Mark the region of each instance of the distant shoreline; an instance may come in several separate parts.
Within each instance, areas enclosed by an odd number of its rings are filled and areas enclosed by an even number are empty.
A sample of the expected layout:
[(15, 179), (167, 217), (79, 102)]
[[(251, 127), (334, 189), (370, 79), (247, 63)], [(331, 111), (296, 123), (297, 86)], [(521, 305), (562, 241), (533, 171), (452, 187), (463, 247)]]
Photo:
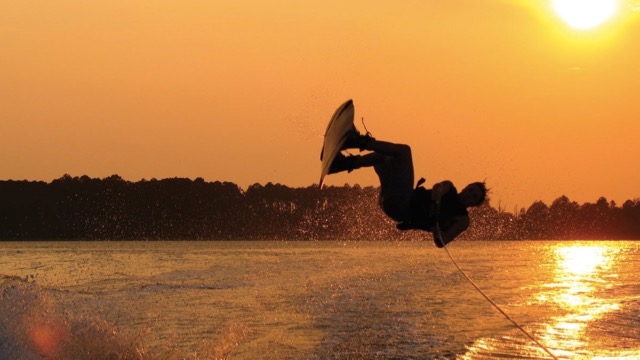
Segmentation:
[[(107, 240), (112, 241), (186, 240), (225, 241), (231, 240), (250, 241), (274, 240), (289, 241), (355, 240), (412, 241), (430, 240), (430, 234), (420, 231), (399, 231), (377, 206), (378, 189), (373, 187), (346, 186), (318, 189), (317, 185), (301, 188), (292, 188), (278, 184), (253, 184), (245, 190), (230, 182), (206, 182), (200, 178), (193, 180), (181, 178), (143, 180), (136, 182), (126, 181), (116, 175), (101, 179), (65, 176), (51, 182), (0, 180), (0, 240), (71, 241)], [(620, 207), (602, 197), (595, 203), (579, 204), (562, 195), (550, 205), (538, 200), (515, 215), (493, 207), (490, 202), (471, 211), (472, 226), (461, 236), (462, 240), (640, 240), (640, 200), (628, 200)]]

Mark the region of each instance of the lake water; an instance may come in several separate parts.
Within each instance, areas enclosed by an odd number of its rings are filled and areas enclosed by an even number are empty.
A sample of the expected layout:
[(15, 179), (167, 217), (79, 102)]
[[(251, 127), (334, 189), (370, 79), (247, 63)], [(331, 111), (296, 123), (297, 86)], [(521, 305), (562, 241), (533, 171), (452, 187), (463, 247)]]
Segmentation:
[[(0, 243), (0, 359), (477, 359), (504, 358), (541, 359), (550, 357), (509, 322), (469, 285), (442, 249), (437, 249), (432, 242), (32, 242)], [(526, 242), (454, 242), (447, 248), (466, 273), (517, 322), (561, 359), (639, 359), (640, 351), (640, 242)]]

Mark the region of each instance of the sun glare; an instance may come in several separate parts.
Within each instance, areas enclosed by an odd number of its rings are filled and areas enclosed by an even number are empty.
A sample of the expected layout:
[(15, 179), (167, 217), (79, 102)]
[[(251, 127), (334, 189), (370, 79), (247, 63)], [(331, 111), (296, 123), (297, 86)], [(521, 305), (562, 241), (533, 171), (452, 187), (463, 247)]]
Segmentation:
[(586, 30), (594, 28), (603, 23), (614, 15), (618, 8), (618, 0), (553, 0), (553, 7), (561, 19), (574, 29), (582, 30)]

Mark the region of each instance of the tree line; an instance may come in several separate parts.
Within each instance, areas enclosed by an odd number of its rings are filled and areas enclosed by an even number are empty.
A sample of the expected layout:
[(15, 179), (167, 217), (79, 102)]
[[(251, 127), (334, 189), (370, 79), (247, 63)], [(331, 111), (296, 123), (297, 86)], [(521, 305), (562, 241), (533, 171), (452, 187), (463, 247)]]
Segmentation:
[[(194, 180), (179, 178), (143, 180), (136, 182), (125, 181), (117, 175), (101, 179), (65, 175), (49, 183), (33, 181), (0, 181), (0, 240), (408, 240), (431, 239), (431, 235), (420, 231), (398, 232), (393, 221), (387, 218), (377, 205), (378, 188), (345, 185), (341, 187), (332, 186), (319, 189), (316, 185), (300, 188), (292, 188), (278, 184), (253, 184), (245, 190), (230, 182), (205, 182), (201, 177)], [(460, 238), (469, 240), (619, 239), (640, 239), (640, 199), (628, 200), (620, 207), (602, 197), (597, 202), (579, 204), (562, 195), (550, 205), (538, 201), (514, 214), (492, 207), (490, 201), (471, 211), (472, 225)]]

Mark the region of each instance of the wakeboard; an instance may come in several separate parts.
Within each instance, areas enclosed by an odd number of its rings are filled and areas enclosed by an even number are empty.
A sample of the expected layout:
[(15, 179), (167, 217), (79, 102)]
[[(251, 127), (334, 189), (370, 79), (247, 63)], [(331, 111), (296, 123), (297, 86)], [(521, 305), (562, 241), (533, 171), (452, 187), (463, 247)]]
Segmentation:
[(348, 136), (351, 130), (355, 128), (354, 123), (354, 108), (352, 100), (348, 100), (339, 107), (337, 109), (330, 120), (325, 133), (323, 145), (321, 152), (321, 174), (319, 183), (319, 187), (322, 188), (323, 182), (325, 177), (329, 172), (332, 163), (340, 151)]

